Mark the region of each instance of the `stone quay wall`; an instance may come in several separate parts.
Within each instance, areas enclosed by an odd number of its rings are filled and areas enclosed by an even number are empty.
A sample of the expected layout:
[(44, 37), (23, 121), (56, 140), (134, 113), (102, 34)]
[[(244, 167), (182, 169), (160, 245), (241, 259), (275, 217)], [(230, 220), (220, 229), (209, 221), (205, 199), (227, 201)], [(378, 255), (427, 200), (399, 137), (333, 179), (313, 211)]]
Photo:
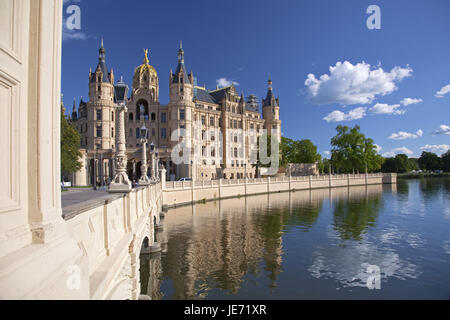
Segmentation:
[(196, 181), (174, 182), (167, 182), (163, 183), (163, 202), (165, 206), (172, 207), (205, 201), (260, 194), (312, 189), (342, 187), (381, 184), (392, 184), (397, 182), (397, 174), (347, 174), (345, 175), (300, 176), (296, 177), (275, 177), (248, 179), (226, 180)]

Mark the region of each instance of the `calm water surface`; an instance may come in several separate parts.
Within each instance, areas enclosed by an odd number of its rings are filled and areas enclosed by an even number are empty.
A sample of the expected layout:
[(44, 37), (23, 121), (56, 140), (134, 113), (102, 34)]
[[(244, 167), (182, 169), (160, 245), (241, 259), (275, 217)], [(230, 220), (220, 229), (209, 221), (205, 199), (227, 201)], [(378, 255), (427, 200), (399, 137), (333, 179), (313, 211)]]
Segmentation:
[[(157, 299), (450, 299), (450, 179), (433, 178), (418, 180), (399, 180), (398, 185), (341, 188), (294, 192), (225, 200), (169, 210), (164, 221), (164, 231), (157, 236), (165, 245), (162, 254), (141, 256), (141, 292)], [(380, 289), (368, 290), (368, 265), (378, 266), (381, 273)]]

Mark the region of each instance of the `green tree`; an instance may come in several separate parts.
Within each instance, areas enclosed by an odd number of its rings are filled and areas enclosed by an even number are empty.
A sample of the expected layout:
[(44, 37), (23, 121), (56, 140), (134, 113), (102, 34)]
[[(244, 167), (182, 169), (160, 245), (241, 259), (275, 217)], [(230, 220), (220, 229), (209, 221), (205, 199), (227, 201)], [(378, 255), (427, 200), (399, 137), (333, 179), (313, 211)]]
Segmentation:
[(364, 172), (366, 167), (369, 172), (379, 171), (384, 160), (381, 156), (377, 154), (376, 148), (372, 139), (366, 138), (364, 134), (360, 132), (360, 128), (357, 124), (353, 129), (346, 126), (339, 125), (336, 129), (338, 134), (331, 139), (332, 151), (332, 155), (331, 160), (334, 168), (339, 172), (343, 173), (347, 172), (348, 173), (356, 170), (360, 172)]
[(450, 172), (450, 150), (449, 150), (441, 156), (442, 165), (442, 169), (446, 172)]
[(407, 155), (403, 154), (399, 154), (395, 156), (397, 171), (397, 173), (405, 173), (410, 171), (410, 163)]
[(61, 170), (63, 174), (66, 174), (78, 171), (82, 166), (79, 160), (81, 158), (81, 154), (79, 150), (80, 146), (80, 136), (78, 132), (68, 120), (66, 119), (64, 106), (62, 104), (61, 109)]
[(321, 172), (325, 174), (329, 174), (330, 172), (331, 160), (326, 158), (324, 158), (320, 163)]
[(419, 165), (422, 170), (426, 170), (433, 171), (437, 170), (442, 169), (442, 159), (434, 153), (424, 151), (421, 155), (418, 161), (419, 161)]
[(391, 157), (392, 158), (386, 158), (382, 166), (382, 172), (387, 173), (396, 173), (397, 171), (397, 163), (396, 159)]
[(282, 156), (281, 165), (284, 166), (289, 163), (310, 163), (321, 162), (321, 155), (317, 153), (317, 147), (309, 139), (297, 140), (282, 137), (280, 149)]

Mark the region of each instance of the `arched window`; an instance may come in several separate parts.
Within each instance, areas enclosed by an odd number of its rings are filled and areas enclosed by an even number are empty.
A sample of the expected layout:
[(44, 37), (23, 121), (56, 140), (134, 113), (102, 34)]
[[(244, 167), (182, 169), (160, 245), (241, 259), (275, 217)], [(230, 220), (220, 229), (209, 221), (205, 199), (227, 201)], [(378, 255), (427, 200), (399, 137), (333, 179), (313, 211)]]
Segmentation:
[(111, 128), (111, 137), (114, 138), (114, 128)]
[(141, 106), (143, 107), (144, 115), (144, 119), (147, 120), (149, 119), (149, 105), (147, 101), (143, 99), (141, 99), (137, 102), (136, 107), (136, 119), (139, 120), (141, 119)]
[(156, 115), (157, 114), (153, 113), (151, 115), (151, 121), (156, 121)]
[(112, 121), (114, 121), (114, 112), (112, 112), (111, 116), (112, 114)]
[(136, 139), (139, 139), (140, 135), (140, 129), (138, 128), (136, 128)]
[(129, 121), (133, 121), (133, 117), (134, 119), (133, 113), (129, 113)]

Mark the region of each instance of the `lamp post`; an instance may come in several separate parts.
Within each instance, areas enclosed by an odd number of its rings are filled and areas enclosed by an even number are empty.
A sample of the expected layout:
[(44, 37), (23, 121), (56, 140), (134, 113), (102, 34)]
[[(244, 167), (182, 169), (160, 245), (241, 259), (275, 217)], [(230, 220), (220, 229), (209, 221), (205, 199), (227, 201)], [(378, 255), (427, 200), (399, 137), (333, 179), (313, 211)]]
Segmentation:
[(150, 184), (150, 180), (148, 176), (147, 175), (148, 166), (147, 165), (147, 150), (146, 152), (147, 136), (148, 130), (145, 126), (145, 123), (140, 129), (140, 138), (141, 136), (140, 142), (142, 145), (142, 150), (141, 165), (140, 170), (141, 168), (141, 176), (139, 182), (140, 185), (148, 185)]

